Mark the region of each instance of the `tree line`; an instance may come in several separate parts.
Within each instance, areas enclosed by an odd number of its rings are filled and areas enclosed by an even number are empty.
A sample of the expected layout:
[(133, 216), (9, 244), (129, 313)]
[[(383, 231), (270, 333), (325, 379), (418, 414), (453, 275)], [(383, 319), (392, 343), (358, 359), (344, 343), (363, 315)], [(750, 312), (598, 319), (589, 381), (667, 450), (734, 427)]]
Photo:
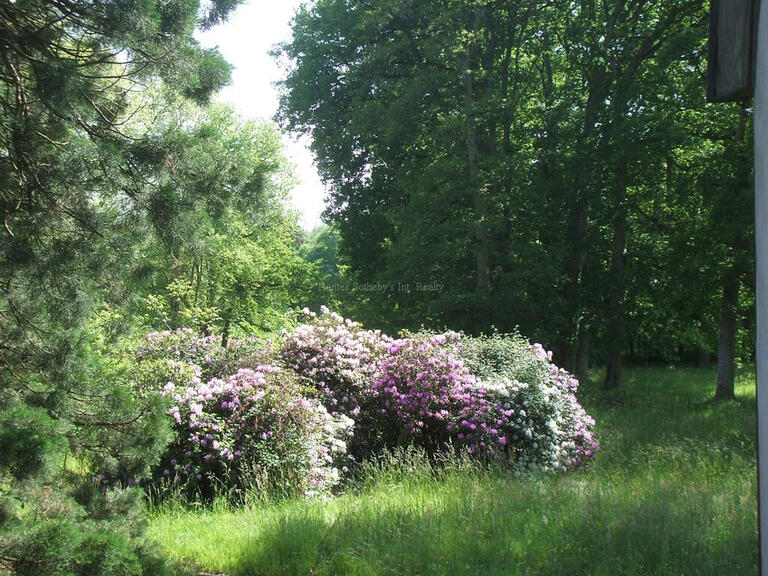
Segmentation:
[(751, 119), (748, 103), (710, 106), (705, 101), (708, 4), (699, 0), (386, 0), (319, 0), (296, 13), (292, 39), (277, 50), (288, 66), (278, 118), (286, 129), (311, 134), (319, 171), (330, 189), (326, 217), (339, 236), (340, 257), (349, 278), (359, 283), (444, 284), (439, 293), (410, 290), (345, 293), (358, 318), (383, 327), (451, 326), (471, 332), (518, 330), (553, 347), (558, 364), (583, 376), (590, 366), (605, 365), (605, 388), (620, 387), (624, 361), (684, 360), (706, 363), (712, 354), (718, 358), (717, 397), (732, 397), (735, 358), (751, 359), (753, 335), (753, 236)]

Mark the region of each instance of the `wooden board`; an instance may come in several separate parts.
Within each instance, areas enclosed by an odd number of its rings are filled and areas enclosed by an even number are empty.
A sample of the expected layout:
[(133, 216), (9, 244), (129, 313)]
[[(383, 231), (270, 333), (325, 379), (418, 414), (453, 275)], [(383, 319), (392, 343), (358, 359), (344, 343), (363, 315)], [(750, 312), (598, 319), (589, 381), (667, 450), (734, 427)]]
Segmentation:
[(754, 0), (710, 0), (710, 29), (708, 55), (707, 100), (711, 102), (744, 101), (752, 98), (754, 87), (755, 34), (758, 2)]

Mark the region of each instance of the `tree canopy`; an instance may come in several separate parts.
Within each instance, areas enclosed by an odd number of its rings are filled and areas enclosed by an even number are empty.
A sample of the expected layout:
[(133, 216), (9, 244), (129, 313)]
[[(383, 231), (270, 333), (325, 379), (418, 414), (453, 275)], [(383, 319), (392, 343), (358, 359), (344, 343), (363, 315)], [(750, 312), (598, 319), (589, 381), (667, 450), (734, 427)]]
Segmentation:
[(733, 360), (736, 339), (747, 343), (751, 324), (745, 312), (751, 297), (750, 120), (742, 105), (710, 106), (704, 100), (707, 12), (701, 1), (650, 2), (412, 1), (352, 3), (341, 0), (320, 0), (296, 14), (293, 39), (280, 50), (290, 67), (284, 83), (279, 118), (286, 129), (311, 133), (318, 166), (331, 191), (326, 216), (341, 233), (340, 249), (356, 281), (409, 285), (444, 285), (443, 291), (394, 290), (354, 300), (364, 318), (383, 326), (456, 326), (472, 332), (519, 329), (555, 348), (559, 363), (582, 374), (591, 361), (607, 364), (606, 386), (620, 385), (622, 357), (637, 359), (701, 358), (714, 351), (722, 326), (734, 325), (719, 356)]

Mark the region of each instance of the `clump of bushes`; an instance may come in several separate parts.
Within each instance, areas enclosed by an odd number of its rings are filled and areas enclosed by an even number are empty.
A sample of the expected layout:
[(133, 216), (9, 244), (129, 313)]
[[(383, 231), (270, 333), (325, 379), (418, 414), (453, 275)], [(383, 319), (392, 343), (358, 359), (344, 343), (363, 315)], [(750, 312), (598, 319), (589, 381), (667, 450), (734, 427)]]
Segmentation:
[(170, 412), (176, 425), (177, 439), (171, 445), (163, 463), (162, 476), (192, 491), (213, 492), (217, 487), (235, 491), (257, 486), (286, 495), (301, 494), (311, 495), (326, 492), (339, 482), (336, 460), (346, 454), (346, 439), (351, 431), (353, 421), (342, 414), (332, 416), (317, 399), (304, 397), (293, 374), (277, 366), (265, 365), (252, 369), (241, 369), (225, 379), (214, 378), (179, 391), (171, 381), (163, 389), (174, 400)]
[(173, 422), (174, 437), (156, 469), (151, 487), (160, 493), (182, 493), (189, 499), (208, 499), (221, 494), (236, 500), (255, 493), (273, 496), (316, 495), (329, 492), (341, 479), (340, 467), (346, 464), (347, 442), (354, 422), (343, 413), (332, 413), (313, 395), (295, 372), (278, 363), (269, 342), (256, 345), (255, 341), (233, 341), (225, 350), (215, 338), (197, 336), (187, 328), (175, 331), (150, 334), (139, 348), (133, 386), (138, 395), (161, 394), (166, 400), (168, 414)]
[(359, 416), (362, 403), (378, 373), (382, 359), (386, 357), (392, 339), (378, 331), (365, 330), (358, 324), (322, 306), (320, 316), (304, 308), (302, 312), (307, 322), (285, 334), (279, 349), (280, 360), (320, 394), (326, 407), (333, 413), (345, 414), (353, 418)]
[(330, 492), (354, 463), (386, 451), (414, 445), (431, 455), (458, 449), (475, 459), (501, 461), (515, 470), (551, 472), (573, 468), (594, 458), (599, 447), (592, 434), (594, 422), (575, 398), (579, 382), (551, 362), (551, 355), (517, 335), (470, 337), (452, 332), (415, 334), (396, 339), (371, 331), (324, 308), (317, 314), (304, 310), (304, 323), (282, 335), (278, 342), (235, 341), (225, 350), (211, 337), (199, 337), (189, 330), (151, 334), (139, 350), (135, 386), (137, 394), (162, 394), (167, 400), (175, 436), (155, 475), (155, 487), (182, 489), (190, 497), (210, 497), (216, 493), (241, 494), (251, 490), (280, 495), (316, 495)]
[(21, 394), (6, 397), (0, 423), (0, 572), (21, 576), (56, 575), (84, 575), (116, 576), (177, 574), (181, 573), (152, 551), (150, 544), (142, 541), (146, 493), (136, 485), (149, 475), (170, 438), (171, 427), (161, 395), (149, 389), (138, 395), (125, 376), (134, 365), (124, 360), (123, 347), (115, 346), (108, 351), (98, 317), (90, 326), (67, 333), (72, 351), (58, 381), (45, 372), (19, 374)]
[(532, 345), (519, 335), (496, 335), (489, 337), (463, 337), (460, 354), (469, 370), (478, 376), (475, 385), (482, 393), (484, 400), (484, 417), (481, 423), (497, 431), (499, 443), (503, 446), (504, 458), (519, 469), (538, 469), (548, 471), (572, 468), (594, 458), (600, 447), (593, 436), (594, 421), (577, 400), (578, 380), (551, 362), (552, 355), (539, 344)]

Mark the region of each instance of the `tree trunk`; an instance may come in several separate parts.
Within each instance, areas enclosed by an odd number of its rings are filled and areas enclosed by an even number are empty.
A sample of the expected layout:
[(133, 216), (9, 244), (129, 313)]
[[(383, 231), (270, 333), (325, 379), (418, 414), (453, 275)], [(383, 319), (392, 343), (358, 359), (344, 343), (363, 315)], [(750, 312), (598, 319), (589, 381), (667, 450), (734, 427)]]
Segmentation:
[(581, 274), (584, 254), (584, 238), (588, 221), (588, 207), (586, 202), (579, 202), (571, 213), (567, 234), (571, 252), (565, 266), (566, 279), (563, 291), (564, 295), (566, 319), (565, 333), (560, 335), (560, 343), (558, 347), (557, 360), (558, 364), (565, 369), (572, 372), (574, 368), (574, 330), (580, 310)]
[[(740, 284), (740, 274), (744, 269), (744, 262), (738, 258), (726, 273), (724, 282), (719, 331), (717, 377), (715, 397), (719, 399), (734, 399), (735, 363), (735, 347), (737, 324), (737, 309)], [(734, 137), (734, 146), (743, 146), (745, 137), (747, 113), (746, 104), (741, 104), (739, 121), (736, 127)], [(747, 253), (747, 248), (739, 229), (733, 229), (734, 236), (731, 242), (731, 247), (734, 255)], [(736, 166), (736, 170), (744, 170), (746, 166)]]
[(201, 284), (202, 280), (203, 266), (203, 262), (202, 257), (199, 262), (194, 267), (196, 279), (195, 278), (194, 301), (194, 305), (197, 306), (200, 294)]
[(225, 349), (228, 347), (228, 342), (231, 325), (231, 318), (230, 316), (231, 312), (229, 312), (225, 320), (223, 327), (221, 341), (221, 347)]
[(473, 36), (467, 56), (460, 56), (459, 61), (463, 80), (464, 102), (466, 121), (469, 177), (476, 220), (475, 227), (476, 259), (476, 286), (478, 290), (488, 289), (489, 285), (489, 254), (488, 211), (486, 193), (479, 179), (479, 152), (477, 123), (475, 113), (473, 78), (471, 66), (475, 64), (476, 54), (475, 45), (483, 13), (482, 7), (477, 6), (473, 31)]
[(627, 162), (622, 159), (616, 163), (614, 189), (615, 198), (614, 233), (612, 251), (611, 291), (609, 305), (609, 324), (608, 328), (609, 342), (609, 350), (604, 387), (608, 389), (616, 389), (622, 386), (622, 356), (625, 340), (625, 256), (627, 217), (626, 197), (627, 193)]
[(598, 66), (588, 78), (589, 92), (585, 109), (582, 130), (578, 140), (577, 148), (579, 157), (573, 202), (571, 207), (567, 232), (567, 244), (571, 250), (565, 265), (566, 280), (564, 287), (565, 312), (567, 325), (558, 345), (558, 363), (567, 370), (574, 371), (574, 328), (579, 314), (582, 270), (585, 251), (585, 238), (589, 215), (589, 188), (593, 167), (588, 148), (597, 123), (598, 112), (603, 102), (606, 72), (604, 68)]
[(737, 322), (736, 309), (738, 303), (739, 281), (732, 272), (728, 276), (724, 286), (720, 320), (718, 351), (716, 392), (714, 396), (718, 399), (734, 399), (735, 363), (735, 346)]
[(589, 360), (590, 335), (587, 330), (581, 329), (579, 335), (577, 352), (575, 366), (575, 373), (578, 379), (582, 382), (588, 380)]

